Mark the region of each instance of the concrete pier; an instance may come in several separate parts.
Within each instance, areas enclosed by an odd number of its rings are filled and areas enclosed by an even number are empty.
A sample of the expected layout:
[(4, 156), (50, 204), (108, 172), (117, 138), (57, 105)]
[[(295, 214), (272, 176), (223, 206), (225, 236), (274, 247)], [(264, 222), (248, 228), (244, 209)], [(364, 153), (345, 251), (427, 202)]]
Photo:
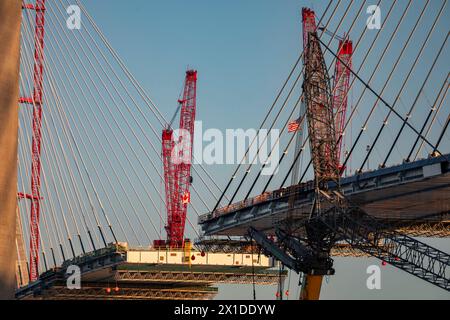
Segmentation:
[(0, 5), (0, 299), (13, 299), (15, 289), (16, 245), (15, 241), (16, 231), (17, 174), (18, 115), (20, 42), (21, 10), (22, 0), (1, 0)]

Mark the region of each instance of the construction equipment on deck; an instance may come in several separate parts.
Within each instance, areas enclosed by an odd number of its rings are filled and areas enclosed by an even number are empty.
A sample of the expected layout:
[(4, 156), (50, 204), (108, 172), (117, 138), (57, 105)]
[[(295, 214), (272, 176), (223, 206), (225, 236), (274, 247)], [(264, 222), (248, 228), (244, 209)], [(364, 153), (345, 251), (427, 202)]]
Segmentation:
[[(303, 91), (306, 102), (306, 111), (314, 176), (315, 197), (310, 216), (296, 225), (292, 225), (292, 221), (288, 220), (276, 228), (276, 240), (269, 238), (263, 232), (250, 227), (248, 231), (249, 237), (257, 243), (266, 254), (274, 257), (291, 270), (305, 275), (299, 299), (312, 300), (319, 299), (323, 275), (334, 275), (333, 262), (330, 256), (331, 248), (338, 243), (345, 241), (351, 246), (367, 253), (446, 290), (450, 290), (450, 255), (408, 236), (392, 230), (364, 212), (361, 208), (349, 202), (342, 194), (340, 188), (340, 180), (341, 170), (339, 162), (343, 126), (346, 114), (335, 110), (345, 103), (348, 89), (347, 82), (351, 72), (350, 60), (352, 52), (351, 42), (341, 42), (338, 54), (335, 74), (344, 77), (343, 82), (335, 77), (334, 99), (331, 90), (330, 81), (321, 47), (321, 43), (317, 35), (314, 14), (312, 10), (304, 8), (302, 12), (303, 19), (304, 61), (305, 67)], [(327, 187), (331, 184), (337, 187), (332, 191)], [(304, 235), (301, 239), (298, 234)]]

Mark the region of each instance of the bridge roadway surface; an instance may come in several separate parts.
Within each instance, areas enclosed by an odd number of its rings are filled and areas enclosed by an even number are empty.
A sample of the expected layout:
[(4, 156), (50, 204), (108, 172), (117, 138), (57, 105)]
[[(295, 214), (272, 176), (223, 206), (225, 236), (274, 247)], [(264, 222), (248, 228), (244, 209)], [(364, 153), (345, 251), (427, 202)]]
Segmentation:
[[(450, 237), (450, 175), (449, 164), (450, 154), (442, 156), (426, 159), (358, 174), (341, 179), (341, 188), (343, 193), (354, 203), (362, 207), (367, 213), (412, 236)], [(314, 195), (314, 182), (310, 181), (299, 185), (281, 189), (261, 196), (236, 203), (199, 217), (199, 223), (205, 236), (245, 236), (250, 225), (269, 234), (274, 234), (274, 226), (284, 222), (289, 211), (291, 221), (300, 221), (306, 219), (309, 215)], [(331, 190), (337, 186), (330, 185)]]

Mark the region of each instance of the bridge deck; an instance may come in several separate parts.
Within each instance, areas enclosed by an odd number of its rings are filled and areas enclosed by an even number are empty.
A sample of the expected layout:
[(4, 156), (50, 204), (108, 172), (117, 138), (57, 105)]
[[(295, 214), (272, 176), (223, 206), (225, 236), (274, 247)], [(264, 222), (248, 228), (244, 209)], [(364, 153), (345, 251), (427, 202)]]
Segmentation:
[[(449, 222), (450, 202), (450, 184), (449, 155), (445, 155), (440, 157), (432, 158), (381, 169), (344, 178), (341, 181), (341, 188), (351, 201), (359, 205), (368, 213), (387, 222), (396, 224), (405, 231), (413, 235), (420, 235), (421, 230), (427, 229), (422, 236), (437, 236), (446, 237), (450, 236)], [(284, 221), (288, 213), (293, 220), (301, 220), (307, 218), (311, 209), (314, 190), (312, 181), (300, 185), (279, 190), (264, 196), (262, 201), (255, 198), (220, 209), (215, 212), (204, 215), (199, 218), (199, 222), (205, 235), (216, 235), (241, 236), (245, 235), (249, 226), (271, 233), (276, 225)], [(433, 226), (439, 226), (433, 234)], [(428, 229), (423, 226), (428, 225)]]

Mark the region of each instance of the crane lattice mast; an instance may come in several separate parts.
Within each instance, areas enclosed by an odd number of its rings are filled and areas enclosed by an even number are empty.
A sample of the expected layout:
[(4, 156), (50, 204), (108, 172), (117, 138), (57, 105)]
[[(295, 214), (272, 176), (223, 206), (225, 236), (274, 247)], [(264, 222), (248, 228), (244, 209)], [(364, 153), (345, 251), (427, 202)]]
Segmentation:
[(40, 240), (39, 223), (40, 217), (41, 185), (41, 171), (42, 117), (44, 70), (44, 45), (45, 23), (45, 15), (46, 5), (45, 0), (36, 0), (35, 5), (31, 4), (23, 4), (22, 9), (35, 11), (34, 59), (33, 78), (33, 92), (31, 97), (23, 97), (19, 98), (19, 103), (32, 105), (33, 109), (32, 122), (32, 137), (31, 194), (20, 192), (17, 197), (29, 199), (31, 203), (30, 208), (30, 245), (29, 272), (30, 282), (36, 281), (39, 276), (39, 248)]
[(184, 247), (184, 232), (188, 205), (190, 201), (190, 194), (189, 189), (192, 181), (191, 172), (191, 167), (193, 147), (194, 127), (196, 107), (196, 93), (197, 71), (189, 69), (186, 73), (183, 98), (177, 102), (181, 105), (179, 133), (176, 137), (170, 125), (162, 131), (162, 154), (164, 170), (165, 187), (167, 220), (167, 224), (165, 228), (167, 233), (167, 244), (172, 248)]
[[(315, 200), (311, 215), (313, 217), (321, 214), (322, 198), (321, 190), (325, 189), (329, 182), (334, 181), (339, 186), (339, 167), (336, 152), (336, 133), (331, 89), (330, 80), (320, 44), (317, 37), (317, 31), (314, 11), (303, 7), (302, 13), (304, 48), (304, 75), (303, 92), (305, 97), (311, 155), (314, 172), (316, 193)], [(323, 275), (329, 268), (323, 266), (330, 266), (330, 251), (333, 244), (333, 234), (326, 230), (318, 229), (313, 226), (306, 230), (312, 251), (312, 254), (323, 269), (324, 273), (320, 274), (307, 273), (301, 295), (302, 299), (318, 299)]]

